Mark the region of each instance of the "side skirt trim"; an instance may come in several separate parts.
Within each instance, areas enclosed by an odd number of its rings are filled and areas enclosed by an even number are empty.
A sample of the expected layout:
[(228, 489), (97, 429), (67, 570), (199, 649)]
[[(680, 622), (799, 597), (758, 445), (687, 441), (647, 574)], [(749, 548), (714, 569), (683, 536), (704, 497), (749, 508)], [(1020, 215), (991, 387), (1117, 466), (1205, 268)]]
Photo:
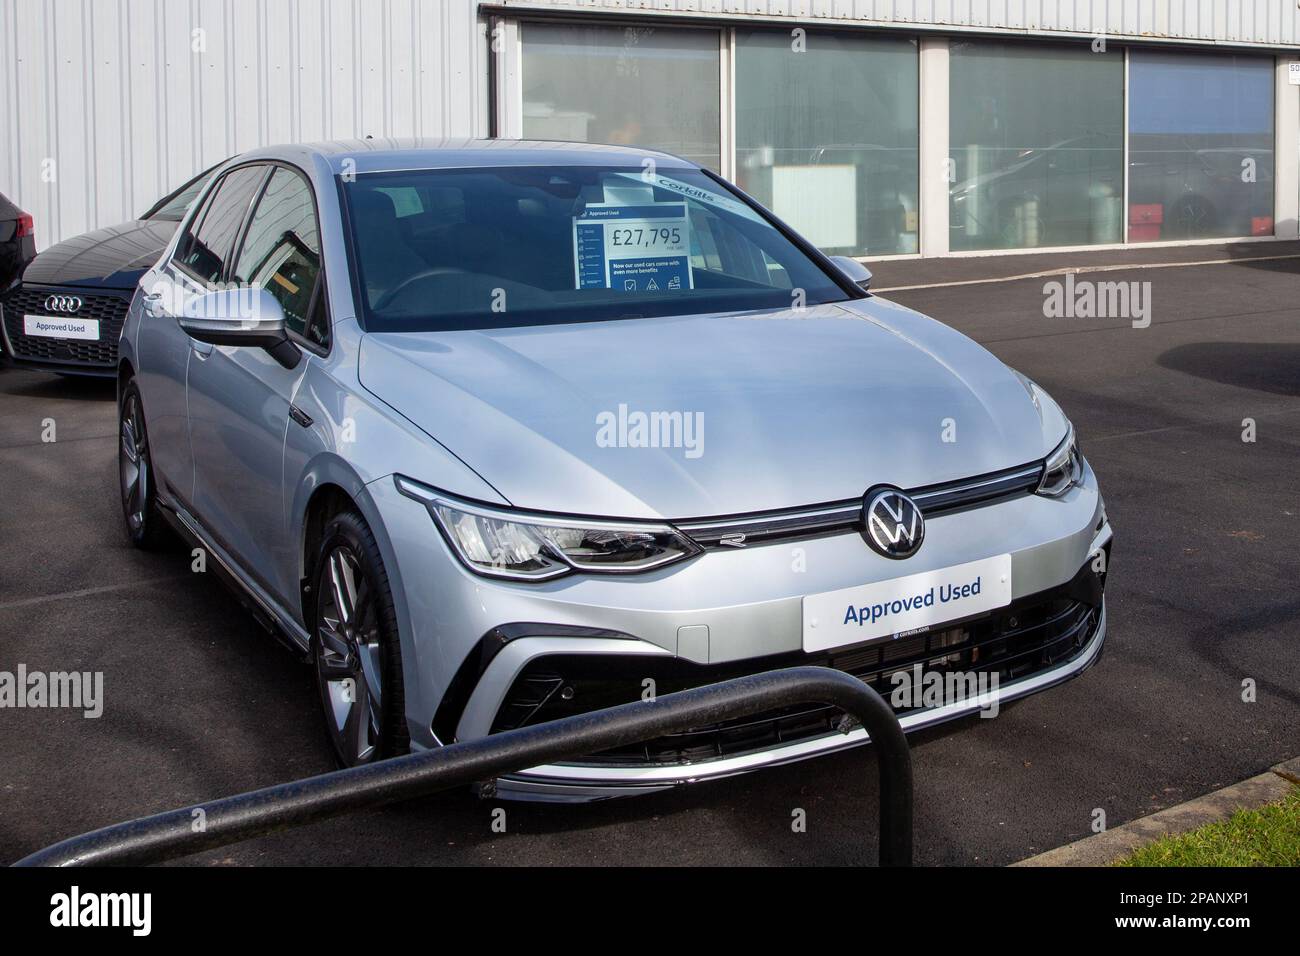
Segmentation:
[(158, 501), (164, 515), (180, 535), (201, 547), (215, 560), (222, 578), (253, 605), (252, 609), (261, 622), (296, 653), (306, 655), (310, 648), (310, 636), (291, 614), (243, 571), (233, 557), (213, 541), (196, 518), (178, 504), (159, 495)]

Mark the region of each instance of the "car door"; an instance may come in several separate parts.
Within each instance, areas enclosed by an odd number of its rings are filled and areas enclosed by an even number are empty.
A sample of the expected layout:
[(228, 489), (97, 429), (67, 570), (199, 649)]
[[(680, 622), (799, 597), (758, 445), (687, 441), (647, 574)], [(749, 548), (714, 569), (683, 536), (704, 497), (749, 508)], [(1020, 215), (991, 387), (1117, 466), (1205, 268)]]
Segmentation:
[(142, 395), (153, 465), (172, 496), (188, 509), (192, 508), (193, 462), (188, 424), (186, 381), (192, 353), (211, 347), (190, 339), (177, 320), (189, 300), (211, 289), (222, 277), (240, 225), (245, 221), (250, 205), (269, 169), (263, 164), (233, 169), (214, 187), (181, 236), (170, 259), (143, 280), (142, 312), (137, 341), (138, 370), (137, 379)]
[(263, 586), (287, 605), (297, 600), (296, 543), (290, 542), (283, 499), (283, 459), (287, 428), (298, 427), (289, 417), (290, 405), (313, 354), (325, 351), (328, 345), (328, 316), (322, 292), (320, 242), (314, 198), (308, 179), (288, 166), (276, 166), (263, 189), (228, 269), (227, 281), (242, 288), (266, 288), (283, 308), (290, 337), (304, 350), (304, 358), (290, 370), (261, 348), (210, 346), (191, 360), (188, 379), (189, 426), (195, 466), (195, 508), (224, 545)]

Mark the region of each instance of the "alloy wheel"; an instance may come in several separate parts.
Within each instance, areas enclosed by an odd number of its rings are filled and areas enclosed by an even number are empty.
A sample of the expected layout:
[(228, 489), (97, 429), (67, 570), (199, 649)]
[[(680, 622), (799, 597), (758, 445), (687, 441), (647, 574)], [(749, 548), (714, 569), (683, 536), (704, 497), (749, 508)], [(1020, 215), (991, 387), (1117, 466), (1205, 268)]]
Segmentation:
[(381, 744), (383, 691), (381, 646), (374, 591), (350, 545), (342, 544), (329, 551), (318, 576), (316, 661), (317, 673), (331, 738), (343, 761), (350, 766), (374, 760)]
[(129, 394), (124, 401), (121, 418), (119, 463), (121, 494), (127, 523), (132, 535), (139, 536), (145, 523), (150, 481), (145, 432), (143, 428), (139, 402), (136, 394)]

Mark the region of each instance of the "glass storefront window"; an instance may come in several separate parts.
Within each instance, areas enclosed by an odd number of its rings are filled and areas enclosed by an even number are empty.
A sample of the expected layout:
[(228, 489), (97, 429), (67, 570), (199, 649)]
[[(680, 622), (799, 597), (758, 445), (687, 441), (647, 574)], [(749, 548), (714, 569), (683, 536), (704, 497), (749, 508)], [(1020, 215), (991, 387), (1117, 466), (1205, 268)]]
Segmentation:
[(918, 252), (918, 53), (915, 39), (812, 32), (798, 38), (789, 31), (736, 30), (736, 176), (738, 184), (826, 253), (852, 255)]
[(950, 47), (950, 247), (953, 251), (1117, 243), (1123, 240), (1123, 193), (1124, 57), (1120, 49), (1094, 53), (1088, 45), (1027, 44), (953, 40)]
[[(1127, 154), (1125, 150), (1125, 51), (1119, 46), (1097, 53), (1090, 44), (952, 39), (949, 45), (949, 248), (953, 251), (1003, 250), (1138, 242), (1274, 235), (1274, 63), (1270, 57), (1139, 49), (1129, 50)], [(826, 253), (875, 256), (919, 252), (919, 60), (917, 39), (844, 32), (736, 28), (734, 65), (735, 181)], [(610, 143), (666, 150), (720, 171), (722, 126), (720, 30), (678, 26), (538, 23), (522, 23), (522, 136), (531, 139)]]
[(1129, 237), (1132, 242), (1274, 235), (1273, 128), (1274, 67), (1272, 58), (1134, 50), (1130, 53), (1129, 146)]
[(718, 31), (645, 25), (629, 26), (546, 24), (523, 23), (522, 34), (523, 134), (524, 138), (633, 145), (675, 153), (717, 171), (720, 165), (720, 40)]

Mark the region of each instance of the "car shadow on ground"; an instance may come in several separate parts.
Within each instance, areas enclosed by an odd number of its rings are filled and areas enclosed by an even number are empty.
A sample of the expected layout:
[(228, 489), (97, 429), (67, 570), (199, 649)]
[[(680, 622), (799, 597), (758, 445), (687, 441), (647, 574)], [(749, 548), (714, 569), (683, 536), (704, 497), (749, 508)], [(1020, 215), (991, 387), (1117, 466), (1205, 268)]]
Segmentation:
[[(1252, 262), (1259, 263), (1260, 268), (1278, 268), (1277, 263), (1291, 263), (1280, 268), (1296, 271), (1300, 269), (1295, 263), (1300, 260), (1276, 259), (1267, 258), (1274, 256), (1300, 256), (1300, 247), (1293, 242), (1286, 242), (1276, 245), (1269, 242), (1250, 241), (1226, 244), (1217, 254), (1207, 255), (1203, 258), (1217, 258), (1243, 260), (1240, 264), (1251, 266)], [(1274, 263), (1273, 267), (1266, 264), (1270, 262)]]
[(1300, 396), (1300, 343), (1261, 343), (1208, 341), (1185, 344), (1168, 350), (1158, 357), (1157, 363), (1162, 367), (1219, 383), (1279, 395)]
[(0, 394), (41, 399), (76, 399), (92, 401), (114, 401), (116, 396), (116, 381), (110, 377), (47, 374), (35, 376), (19, 374), (22, 370), (6, 365), (0, 365)]

